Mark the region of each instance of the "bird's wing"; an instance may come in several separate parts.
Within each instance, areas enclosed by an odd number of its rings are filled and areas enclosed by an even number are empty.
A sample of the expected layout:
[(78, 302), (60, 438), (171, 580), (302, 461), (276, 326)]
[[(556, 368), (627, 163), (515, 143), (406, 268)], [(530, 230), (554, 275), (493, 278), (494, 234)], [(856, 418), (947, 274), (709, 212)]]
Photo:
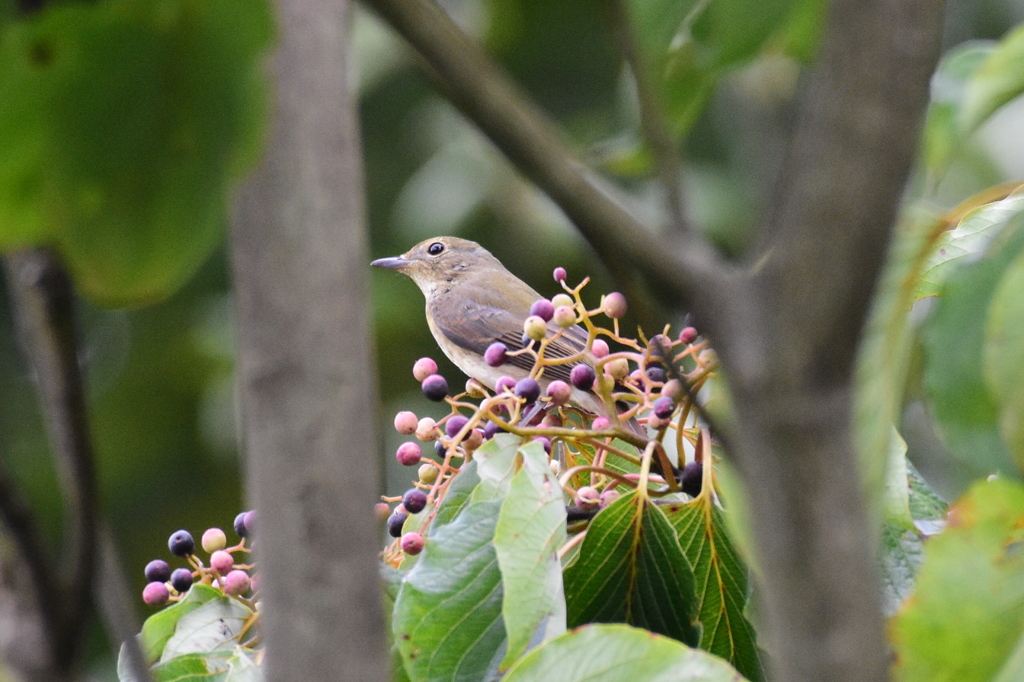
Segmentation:
[[(461, 294), (457, 299), (438, 296), (431, 302), (430, 311), (436, 326), (445, 337), (457, 346), (471, 352), (483, 355), (489, 345), (497, 341), (504, 343), (511, 352), (524, 348), (522, 336), (523, 322), (528, 315), (528, 311), (521, 317), (499, 305), (484, 303)], [(547, 346), (546, 356), (552, 358), (567, 358), (585, 349), (587, 334), (582, 328), (576, 326), (563, 331), (562, 336)], [(545, 378), (558, 379), (568, 382), (573, 364), (547, 366), (544, 371)], [(526, 354), (508, 357), (508, 363), (527, 371), (531, 370), (534, 364), (533, 356)], [(554, 335), (560, 328), (549, 322), (549, 335)]]

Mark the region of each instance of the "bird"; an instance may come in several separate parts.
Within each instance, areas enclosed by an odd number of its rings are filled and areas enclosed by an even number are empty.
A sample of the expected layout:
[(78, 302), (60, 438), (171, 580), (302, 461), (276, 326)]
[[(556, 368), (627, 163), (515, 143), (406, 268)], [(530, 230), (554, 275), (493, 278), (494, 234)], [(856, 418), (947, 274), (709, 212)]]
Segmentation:
[[(517, 380), (528, 377), (535, 361), (530, 354), (510, 355), (505, 365), (491, 368), (484, 360), (484, 352), (494, 342), (504, 343), (511, 352), (524, 348), (523, 326), (534, 302), (544, 297), (512, 273), (492, 254), (476, 242), (451, 236), (439, 236), (422, 241), (400, 256), (373, 260), (371, 266), (395, 270), (411, 278), (426, 298), (426, 319), (431, 332), (442, 351), (461, 371), (493, 391), (499, 379), (505, 375)], [(592, 365), (596, 359), (587, 349), (587, 333), (579, 324), (562, 330), (562, 335), (547, 346), (545, 357), (562, 358), (584, 353), (579, 361)], [(571, 401), (589, 412), (600, 415), (607, 413), (604, 403), (594, 393), (573, 387)], [(573, 364), (547, 365), (538, 381), (544, 389), (556, 378), (569, 383)], [(561, 328), (549, 321), (548, 336), (552, 336)]]

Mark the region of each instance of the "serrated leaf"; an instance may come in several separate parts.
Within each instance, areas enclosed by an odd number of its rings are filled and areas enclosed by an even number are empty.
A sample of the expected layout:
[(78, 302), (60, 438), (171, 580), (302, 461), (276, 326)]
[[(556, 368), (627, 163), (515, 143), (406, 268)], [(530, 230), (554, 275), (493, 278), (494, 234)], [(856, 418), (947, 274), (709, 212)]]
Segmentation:
[(909, 498), (908, 502), (912, 517), (915, 522), (945, 520), (948, 508), (948, 504), (931, 488), (913, 465), (908, 461), (906, 465), (909, 493)]
[(436, 529), (452, 521), (467, 503), (473, 491), (481, 481), (476, 471), (477, 465), (473, 459), (464, 464), (456, 475), (448, 485), (448, 489), (432, 524), (433, 528)]
[(742, 682), (742, 676), (725, 662), (702, 651), (692, 649), (674, 640), (624, 625), (589, 625), (566, 633), (529, 652), (509, 670), (503, 682), (621, 682), (626, 679), (641, 682)]
[(59, 3), (0, 28), (0, 250), (37, 245), (55, 246), (66, 261), (80, 291), (98, 303), (116, 305), (147, 303), (170, 295), (188, 279), (222, 238), (228, 186), (253, 159), (264, 118), (262, 55), (273, 34), (269, 3), (262, 0), (210, 0), (199, 3), (182, 0), (108, 0), (94, 3)]
[(958, 266), (978, 259), (984, 254), (995, 237), (999, 235), (1010, 220), (1024, 212), (1024, 188), (1019, 188), (1003, 200), (987, 204), (967, 213), (956, 228), (941, 234), (924, 265), (914, 293), (913, 300), (939, 295), (943, 282)]
[(916, 576), (921, 564), (923, 553), (923, 543), (917, 532), (892, 523), (885, 522), (880, 537), (879, 559), (882, 588), (882, 612), (887, 617), (894, 615), (913, 590)]
[(961, 117), (963, 129), (969, 133), (980, 125), (999, 108), (1024, 92), (1024, 25), (1018, 27), (1001, 40), (995, 50), (978, 69), (967, 84)]
[(492, 541), (502, 500), (487, 500), (469, 504), (449, 524), (435, 529), (428, 536), (419, 561), (404, 579), (393, 612), (392, 629), (407, 675), (416, 682), (450, 680), (477, 681), (483, 679), (494, 657), (505, 640), (505, 630), (501, 612), (503, 594), (500, 571)]
[(985, 322), (990, 302), (1006, 268), (1024, 247), (1024, 230), (1016, 228), (1023, 219), (1017, 218), (1008, 229), (1012, 230), (1000, 248), (980, 261), (962, 266), (949, 276), (945, 283), (934, 313), (922, 328), (924, 356), (924, 386), (941, 435), (951, 453), (980, 477), (998, 471), (1011, 472), (1015, 469), (999, 431), (1000, 414), (997, 403), (986, 385), (983, 374), (983, 350), (985, 343)]
[(695, 596), (693, 572), (681, 548), (674, 529), (660, 509), (634, 492), (625, 495), (598, 513), (591, 522), (578, 559), (564, 574), (569, 627), (596, 622), (620, 622), (637, 625), (695, 646), (700, 640), (700, 630), (695, 624), (697, 601)]
[(182, 617), (210, 601), (224, 596), (222, 591), (209, 585), (195, 584), (181, 601), (167, 607), (146, 619), (144, 623), (139, 637), (142, 650), (147, 662), (151, 664), (156, 661), (160, 660), (166, 644), (174, 634), (177, 624)]
[(898, 656), (896, 671), (898, 678), (909, 682), (944, 680), (963, 682), (987, 682), (997, 673), (1014, 650), (1024, 628), (1024, 554), (1021, 550), (1024, 532), (1024, 486), (1006, 479), (978, 482), (950, 510), (950, 523), (946, 530), (925, 543), (924, 556), (913, 595), (892, 624), (893, 643)]
[(668, 505), (663, 508), (678, 534), (680, 544), (693, 569), (698, 607), (698, 618), (703, 628), (700, 647), (728, 661), (747, 679), (754, 681), (764, 679), (764, 672), (757, 645), (755, 630), (744, 614), (748, 600), (749, 590), (747, 569), (729, 539), (721, 513), (710, 495), (702, 495), (690, 503)]
[(205, 654), (216, 651), (233, 649), (247, 619), (253, 615), (253, 611), (236, 599), (222, 596), (207, 602), (182, 616), (176, 624), (174, 634), (167, 642), (159, 659), (164, 662), (185, 654), (198, 653)]
[(1024, 471), (1024, 254), (1017, 256), (1004, 273), (992, 297), (988, 312), (983, 353), (983, 371), (985, 382), (999, 407), (999, 430), (1019, 470)]
[(508, 495), (502, 504), (493, 541), (501, 571), (504, 594), (502, 612), (508, 637), (508, 649), (501, 668), (509, 667), (534, 641), (545, 641), (564, 632), (566, 625), (566, 611), (561, 566), (556, 552), (566, 537), (566, 511), (560, 485), (548, 467), (548, 458), (542, 445), (535, 442), (521, 447), (522, 466), (513, 478)]

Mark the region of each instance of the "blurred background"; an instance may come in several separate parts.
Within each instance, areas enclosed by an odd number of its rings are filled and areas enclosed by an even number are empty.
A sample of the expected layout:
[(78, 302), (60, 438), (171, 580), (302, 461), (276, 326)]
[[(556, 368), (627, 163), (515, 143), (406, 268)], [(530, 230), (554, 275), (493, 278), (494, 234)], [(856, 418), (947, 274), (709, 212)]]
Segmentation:
[[(137, 310), (101, 310), (82, 302), (79, 309), (104, 510), (112, 523), (136, 592), (144, 586), (142, 567), (152, 558), (168, 558), (166, 536), (181, 527), (198, 534), (211, 525), (229, 529), (235, 514), (244, 508), (234, 404), (230, 288), (225, 254), (219, 249), (183, 290), (160, 304)], [(373, 258), (398, 254), (427, 237), (449, 233), (478, 241), (542, 294), (554, 295), (553, 267), (566, 266), (571, 282), (592, 275), (587, 302), (592, 305), (615, 285), (557, 207), (515, 172), (480, 133), (434, 92), (409, 50), (379, 21), (358, 7), (354, 35), (364, 149), (366, 193)], [(441, 3), (467, 31), (476, 37), (560, 125), (566, 140), (580, 155), (612, 177), (630, 207), (656, 224), (662, 217), (663, 198), (648, 177), (650, 160), (638, 144), (638, 117), (632, 85), (613, 50), (606, 17), (588, 0), (449, 0)], [(739, 252), (747, 242), (781, 157), (801, 67), (792, 57), (770, 53), (729, 75), (697, 122), (686, 149), (686, 209), (726, 251)], [(399, 466), (392, 455), (400, 440), (390, 424), (395, 411), (408, 408), (420, 415), (440, 416), (440, 407), (424, 400), (410, 372), (415, 359), (429, 354), (455, 387), (466, 379), (438, 351), (424, 321), (422, 296), (411, 281), (392, 272), (368, 272), (371, 281), (380, 395), (380, 448), (364, 457), (386, 462), (380, 490), (396, 495), (407, 488), (411, 472)], [(0, 298), (0, 443), (54, 539), (60, 535), (60, 501), (32, 382), (16, 346), (6, 294)], [(942, 184), (929, 188), (920, 177), (909, 191), (945, 208), (994, 183), (1024, 176), (1024, 103), (1002, 109), (956, 156)], [(1024, 19), (1024, 1), (980, 0), (949, 4), (945, 48), (971, 40), (996, 39)], [(954, 497), (969, 480), (943, 454), (925, 409), (911, 399), (902, 429), (912, 458), (941, 493)], [(97, 627), (92, 648), (95, 679), (115, 679), (109, 648)]]

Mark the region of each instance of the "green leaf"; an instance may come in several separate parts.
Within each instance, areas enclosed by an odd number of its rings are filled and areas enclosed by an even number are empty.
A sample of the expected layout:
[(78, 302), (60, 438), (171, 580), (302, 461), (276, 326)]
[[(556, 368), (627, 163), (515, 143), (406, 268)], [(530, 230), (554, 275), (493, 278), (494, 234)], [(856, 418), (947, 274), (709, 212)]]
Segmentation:
[(942, 56), (931, 81), (930, 101), (922, 134), (923, 161), (933, 186), (944, 173), (955, 154), (962, 148), (966, 136), (961, 126), (960, 116), (967, 82), (994, 51), (996, 45), (995, 41), (970, 41), (957, 46)]
[(560, 485), (548, 466), (548, 458), (541, 444), (534, 442), (521, 447), (522, 466), (513, 478), (508, 495), (502, 504), (493, 540), (501, 573), (504, 592), (502, 612), (508, 637), (508, 649), (501, 667), (506, 667), (519, 658), (534, 640), (545, 641), (564, 632), (566, 625), (566, 611), (561, 566), (556, 552), (566, 537), (566, 511)]
[(80, 291), (99, 304), (135, 305), (165, 298), (181, 286), (202, 263), (222, 237), (229, 185), (254, 158), (264, 115), (262, 54), (272, 37), (270, 5), (264, 0), (105, 0), (101, 2), (55, 4), (35, 15), (0, 26), (0, 237), (0, 250), (36, 245), (54, 245), (66, 261)]
[(624, 625), (589, 625), (569, 632), (534, 649), (516, 663), (504, 678), (504, 682), (619, 682), (626, 680), (641, 682), (742, 682), (743, 678), (730, 666), (720, 659), (701, 651), (689, 648), (677, 641)]
[[(951, 453), (980, 477), (998, 471), (1011, 472), (1015, 470), (999, 431), (999, 409), (983, 378), (983, 350), (985, 343), (985, 322), (990, 302), (1005, 270), (1024, 246), (1024, 230), (1014, 229), (1006, 243), (986, 258), (963, 266), (949, 276), (944, 285), (935, 312), (923, 327), (922, 334), (925, 359), (924, 384), (940, 432)], [(1020, 223), (1017, 218), (1010, 229)]]
[(215, 651), (233, 649), (247, 619), (253, 615), (253, 611), (236, 599), (222, 596), (205, 603), (179, 618), (174, 633), (167, 642), (159, 659), (164, 662), (185, 654), (198, 653), (205, 654)]
[(1024, 26), (1019, 26), (1005, 37), (998, 46), (967, 83), (961, 117), (963, 127), (967, 133), (973, 131), (999, 108), (1024, 92)]
[(428, 537), (419, 561), (405, 577), (396, 601), (392, 623), (393, 632), (409, 679), (418, 681), (453, 680), (477, 681), (483, 679), (505, 638), (505, 629), (502, 617), (502, 591), (501, 575), (492, 541), (501, 505), (500, 499), (471, 503), (450, 523), (434, 530)]
[(695, 646), (700, 640), (700, 630), (695, 624), (697, 605), (693, 572), (681, 548), (674, 529), (662, 511), (633, 491), (604, 509), (591, 521), (578, 560), (564, 572), (569, 627), (596, 622), (622, 622), (637, 625)]
[(999, 406), (999, 430), (1019, 469), (1024, 470), (1024, 254), (1020, 254), (1008, 267), (994, 293), (989, 307), (983, 354), (985, 383)]
[(938, 296), (943, 283), (957, 267), (984, 254), (992, 242), (1012, 219), (1024, 212), (1024, 186), (1016, 190), (1003, 200), (986, 204), (966, 214), (955, 229), (945, 232), (940, 236), (924, 264), (913, 295), (914, 302), (928, 296)]
[(728, 661), (748, 680), (763, 680), (764, 674), (756, 640), (755, 630), (744, 614), (749, 596), (748, 571), (728, 537), (722, 515), (714, 503), (711, 495), (702, 495), (690, 503), (667, 505), (662, 507), (678, 534), (680, 544), (693, 569), (698, 605), (698, 618), (703, 627), (700, 647)]
[(160, 660), (166, 644), (174, 634), (177, 624), (182, 617), (197, 609), (207, 602), (223, 597), (223, 591), (208, 585), (194, 584), (182, 600), (145, 619), (140, 636), (140, 645), (147, 662), (151, 663)]
[(770, 36), (783, 26), (793, 8), (797, 3), (793, 0), (762, 0), (754, 4), (746, 0), (719, 0), (706, 3), (704, 10), (692, 25), (692, 34), (697, 41), (712, 51), (711, 59), (716, 69), (731, 66), (748, 59), (757, 54)]
[(946, 519), (948, 505), (927, 483), (912, 464), (908, 460), (906, 464), (909, 493), (909, 506), (913, 520), (918, 523), (922, 521), (941, 521)]
[(431, 526), (436, 529), (451, 522), (463, 508), (469, 500), (472, 492), (481, 481), (477, 473), (477, 464), (473, 459), (464, 464), (456, 475), (448, 485), (447, 491)]
[(207, 654), (196, 653), (180, 656), (166, 662), (158, 664), (151, 669), (151, 675), (154, 682), (189, 682), (201, 680), (205, 682), (221, 682), (229, 668), (227, 660), (231, 654), (224, 651)]
[(522, 441), (520, 437), (513, 434), (498, 434), (473, 452), (473, 460), (477, 465), (477, 473), (481, 483), (475, 487), (471, 495), (472, 502), (502, 498), (506, 495), (512, 480), (517, 453)]
[(916, 531), (890, 522), (884, 522), (880, 538), (879, 562), (882, 587), (882, 612), (887, 617), (894, 615), (914, 589), (915, 579), (921, 564), (923, 553), (923, 542)]
[(960, 682), (989, 681), (1014, 651), (1024, 629), (1024, 553), (1020, 550), (1024, 535), (1024, 488), (1019, 483), (997, 479), (977, 483), (951, 508), (949, 528), (924, 544), (925, 558), (917, 577), (917, 588), (904, 609), (896, 616), (892, 628), (894, 645), (898, 656), (896, 673), (905, 682), (952, 680)]

